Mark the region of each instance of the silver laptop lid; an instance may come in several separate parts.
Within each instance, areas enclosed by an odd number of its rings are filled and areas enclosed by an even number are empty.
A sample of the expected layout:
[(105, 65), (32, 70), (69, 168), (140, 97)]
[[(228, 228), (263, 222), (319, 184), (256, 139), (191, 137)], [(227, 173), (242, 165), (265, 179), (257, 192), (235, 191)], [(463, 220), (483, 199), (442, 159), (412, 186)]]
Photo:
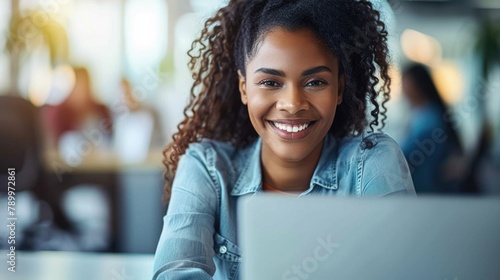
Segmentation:
[(298, 198), (267, 194), (244, 199), (239, 205), (239, 240), (243, 254), (243, 280), (258, 279), (288, 279), (292, 280), (315, 279), (419, 279), (459, 280), (466, 279), (500, 279), (500, 199), (442, 197), (414, 198), (393, 197), (380, 199), (359, 198), (311, 197)]

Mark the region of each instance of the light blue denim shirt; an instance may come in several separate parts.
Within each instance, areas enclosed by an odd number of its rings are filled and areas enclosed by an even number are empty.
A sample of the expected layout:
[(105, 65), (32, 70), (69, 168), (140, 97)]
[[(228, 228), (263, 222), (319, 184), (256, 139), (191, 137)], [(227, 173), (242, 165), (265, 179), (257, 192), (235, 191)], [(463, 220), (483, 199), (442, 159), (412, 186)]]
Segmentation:
[[(179, 163), (172, 189), (171, 198), (155, 257), (153, 279), (238, 279), (241, 259), (241, 252), (238, 246), (236, 227), (236, 206), (239, 198), (262, 191), (262, 175), (260, 159), (261, 139), (259, 138), (245, 149), (238, 149), (229, 144), (211, 140), (206, 140), (191, 144)], [(347, 137), (340, 140), (328, 135), (325, 139), (321, 155), (308, 189), (299, 195), (364, 196), (385, 196), (395, 194), (403, 194), (416, 195), (407, 163), (399, 147), (393, 139), (382, 133), (371, 133), (353, 137)]]

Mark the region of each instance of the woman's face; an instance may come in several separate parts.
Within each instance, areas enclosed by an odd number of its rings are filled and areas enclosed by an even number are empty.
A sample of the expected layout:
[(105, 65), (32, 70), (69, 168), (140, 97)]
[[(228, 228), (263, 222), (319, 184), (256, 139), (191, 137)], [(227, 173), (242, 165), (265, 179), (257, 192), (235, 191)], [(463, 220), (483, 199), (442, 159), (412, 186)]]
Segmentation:
[(414, 79), (410, 76), (409, 75), (405, 75), (402, 79), (402, 86), (403, 92), (406, 97), (410, 103), (411, 106), (417, 106), (422, 103), (422, 101), (424, 98), (417, 87), (416, 86)]
[(240, 76), (240, 90), (242, 102), (247, 105), (251, 122), (257, 133), (261, 136), (263, 144), (262, 149), (263, 156), (270, 156), (284, 162), (293, 162), (300, 163), (306, 161), (308, 157), (319, 157), (324, 137), (329, 130), (334, 120), (337, 105), (342, 102), (343, 83), (343, 77), (339, 77), (337, 59), (324, 44), (320, 42), (311, 30), (303, 29), (296, 31), (290, 31), (280, 28), (275, 28), (270, 30), (257, 45), (257, 52), (246, 64), (246, 77)]

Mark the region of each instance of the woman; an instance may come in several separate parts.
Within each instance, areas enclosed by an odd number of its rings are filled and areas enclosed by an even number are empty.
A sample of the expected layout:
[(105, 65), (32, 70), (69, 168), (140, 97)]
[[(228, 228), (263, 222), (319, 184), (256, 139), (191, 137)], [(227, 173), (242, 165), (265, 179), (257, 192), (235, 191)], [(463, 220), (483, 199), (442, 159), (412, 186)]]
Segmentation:
[(405, 156), (408, 161), (417, 193), (448, 192), (459, 192), (457, 181), (461, 173), (455, 174), (457, 169), (447, 167), (448, 160), (458, 161), (457, 156), (461, 156), (462, 150), (459, 138), (447, 115), (449, 111), (437, 90), (428, 69), (422, 64), (411, 64), (403, 71), (403, 92), (411, 105), (413, 112), (406, 138), (401, 146)]
[[(75, 82), (73, 88), (66, 99), (59, 105), (45, 108), (45, 118), (49, 134), (49, 142), (53, 142), (53, 145), (59, 146), (66, 133), (75, 133), (73, 132), (83, 133), (84, 131), (93, 130), (99, 127), (102, 134), (106, 137), (110, 138), (113, 130), (111, 123), (111, 114), (108, 108), (94, 99), (92, 89), (91, 78), (87, 69), (80, 67), (74, 68)], [(106, 122), (108, 125), (101, 127), (102, 122)]]
[[(191, 55), (190, 67), (194, 73), (195, 81), (191, 91), (191, 100), (185, 111), (186, 116), (165, 152), (166, 176), (165, 196), (169, 206), (155, 258), (155, 279), (237, 279), (241, 259), (236, 237), (235, 207), (239, 198), (264, 191), (295, 195), (383, 196), (393, 194), (415, 194), (406, 162), (396, 143), (386, 135), (374, 132), (376, 126), (385, 119), (385, 103), (389, 97), (390, 79), (388, 75), (387, 50), (385, 24), (379, 20), (379, 14), (368, 1), (297, 0), (293, 1), (234, 0), (207, 21), (200, 37), (193, 46), (200, 53)], [(366, 114), (370, 105), (370, 122)], [(376, 100), (381, 95), (382, 103)]]

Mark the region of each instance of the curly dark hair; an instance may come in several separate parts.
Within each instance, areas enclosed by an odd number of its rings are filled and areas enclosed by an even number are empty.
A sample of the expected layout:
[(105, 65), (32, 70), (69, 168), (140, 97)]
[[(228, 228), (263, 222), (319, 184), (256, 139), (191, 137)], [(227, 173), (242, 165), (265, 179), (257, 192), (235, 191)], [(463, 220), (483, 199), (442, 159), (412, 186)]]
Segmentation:
[[(344, 75), (345, 83), (342, 103), (338, 106), (334, 121), (328, 133), (340, 138), (350, 134), (359, 134), (369, 126), (372, 132), (378, 126), (383, 127), (387, 111), (385, 105), (389, 98), (391, 80), (388, 74), (389, 65), (388, 60), (387, 33), (385, 25), (380, 18), (380, 14), (368, 0), (231, 0), (228, 5), (217, 11), (216, 15), (206, 21), (200, 37), (194, 41), (188, 54), (190, 58), (189, 66), (195, 80), (191, 90), (189, 102), (184, 111), (185, 118), (178, 126), (178, 131), (173, 136), (173, 140), (164, 151), (165, 176), (166, 182), (164, 200), (168, 203), (172, 183), (180, 157), (184, 154), (190, 143), (200, 141), (203, 137), (232, 143), (236, 147), (244, 147), (258, 137), (250, 121), (247, 109), (241, 102), (238, 85), (238, 69), (245, 77), (245, 66), (255, 53), (257, 45), (272, 28), (278, 27), (293, 31), (305, 28), (310, 29), (329, 48), (339, 61), (339, 72)], [(372, 120), (368, 123), (368, 111)]]

